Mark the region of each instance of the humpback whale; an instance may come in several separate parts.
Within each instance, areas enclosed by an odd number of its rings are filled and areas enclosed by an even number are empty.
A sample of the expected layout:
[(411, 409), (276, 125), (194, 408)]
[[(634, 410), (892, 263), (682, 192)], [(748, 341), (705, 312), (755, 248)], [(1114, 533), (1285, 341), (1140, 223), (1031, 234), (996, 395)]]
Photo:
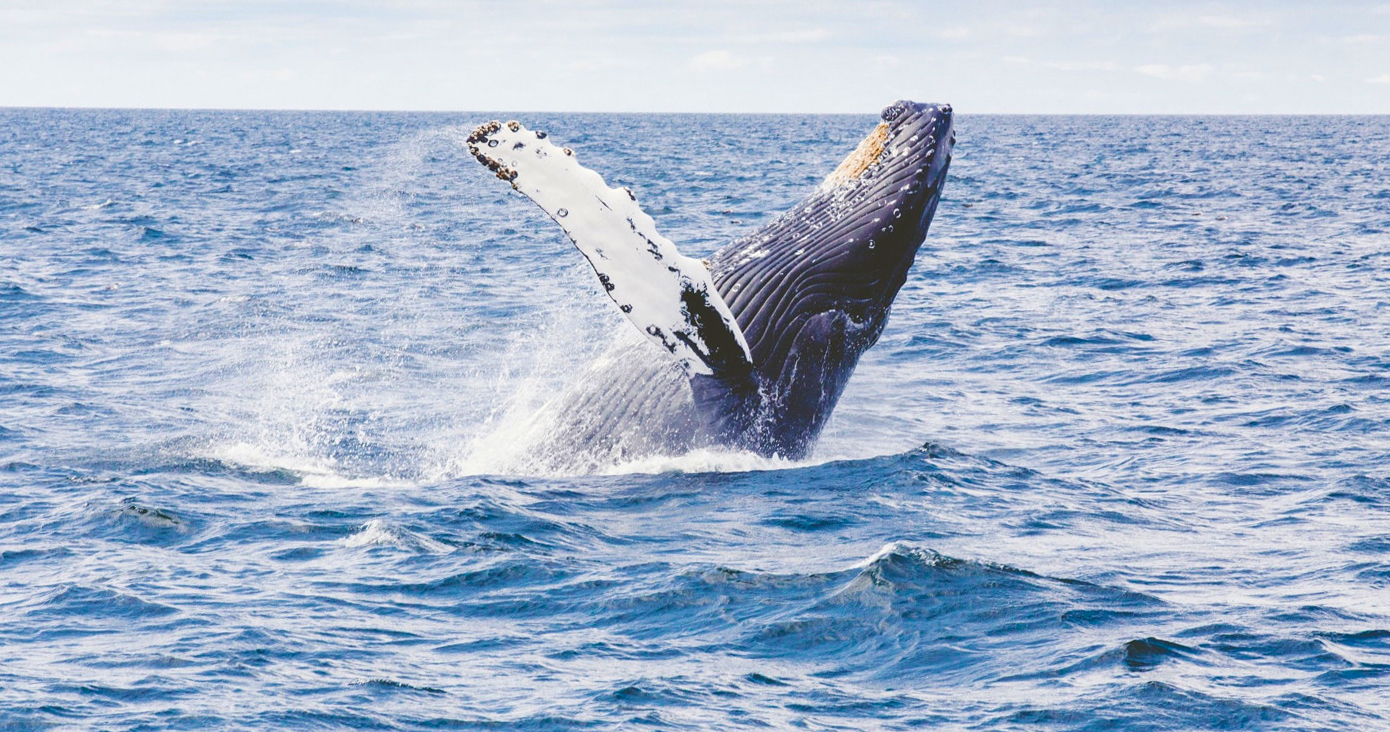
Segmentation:
[(861, 355), (877, 341), (937, 208), (955, 140), (951, 106), (898, 101), (884, 109), (876, 126), (813, 192), (767, 226), (723, 247), (705, 261), (684, 256), (657, 229), (628, 188), (610, 188), (597, 173), (580, 165), (572, 150), (552, 144), (545, 132), (529, 130), (516, 121), (480, 124), (467, 138), (468, 151), (500, 178), (533, 201), (558, 224), (588, 260), (605, 292), (650, 344), (633, 345), (666, 358), (620, 358), (625, 367), (588, 381), (588, 390), (567, 395), (555, 408), (561, 434), (590, 453), (618, 459), (718, 445), (786, 459), (802, 459), (813, 447)]

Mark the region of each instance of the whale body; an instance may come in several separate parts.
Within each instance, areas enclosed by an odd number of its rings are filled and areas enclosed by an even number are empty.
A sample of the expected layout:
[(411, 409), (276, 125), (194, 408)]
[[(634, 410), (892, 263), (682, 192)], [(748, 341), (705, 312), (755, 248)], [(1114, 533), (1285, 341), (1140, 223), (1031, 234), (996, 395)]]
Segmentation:
[(884, 109), (875, 128), (811, 194), (765, 227), (718, 250), (707, 262), (686, 257), (659, 233), (630, 190), (609, 188), (598, 174), (578, 164), (573, 152), (514, 122), (481, 124), (468, 138), (469, 151), (500, 178), (530, 198), (562, 227), (593, 267), (604, 290), (647, 340), (612, 359), (623, 366), (602, 371), (585, 380), (587, 389), (565, 395), (553, 405), (556, 437), (578, 447), (595, 462), (683, 452), (698, 447), (721, 446), (789, 459), (806, 457), (825, 425), (862, 353), (876, 343), (935, 213), (951, 158), (954, 134), (951, 106), (899, 101)]

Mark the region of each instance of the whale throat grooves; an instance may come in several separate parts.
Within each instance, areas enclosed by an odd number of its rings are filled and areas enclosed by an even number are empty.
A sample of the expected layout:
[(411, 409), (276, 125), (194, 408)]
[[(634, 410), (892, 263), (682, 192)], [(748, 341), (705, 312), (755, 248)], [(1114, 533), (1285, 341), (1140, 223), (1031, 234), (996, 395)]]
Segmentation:
[(628, 189), (609, 188), (599, 174), (580, 165), (571, 149), (560, 148), (516, 122), (484, 124), (468, 138), (469, 150), (496, 175), (529, 198), (556, 221), (593, 267), (603, 291), (648, 341), (675, 360), (647, 368), (635, 350), (612, 375), (586, 384), (590, 393), (567, 412), (587, 416), (582, 439), (621, 450), (639, 443), (673, 450), (716, 445), (797, 460), (809, 453), (863, 353), (879, 339), (893, 302), (926, 235), (949, 164), (954, 135), (950, 106), (898, 101), (881, 112), (880, 121), (808, 196), (764, 227), (717, 250), (707, 262), (684, 256), (662, 235)]

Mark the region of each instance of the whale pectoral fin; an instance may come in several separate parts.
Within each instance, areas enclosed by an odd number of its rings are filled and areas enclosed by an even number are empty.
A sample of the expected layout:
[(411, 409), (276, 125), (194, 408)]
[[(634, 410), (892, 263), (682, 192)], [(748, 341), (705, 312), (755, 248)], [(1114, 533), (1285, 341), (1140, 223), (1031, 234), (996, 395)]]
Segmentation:
[(467, 140), (473, 156), (552, 216), (587, 259), (610, 298), (645, 336), (678, 359), (690, 377), (704, 376), (741, 385), (752, 380), (752, 363), (744, 336), (703, 262), (680, 254), (674, 244), (658, 233), (652, 218), (640, 209), (631, 190), (610, 188), (598, 173), (579, 164), (571, 150), (554, 146), (543, 132), (529, 130), (515, 122), (491, 122), (478, 127)]

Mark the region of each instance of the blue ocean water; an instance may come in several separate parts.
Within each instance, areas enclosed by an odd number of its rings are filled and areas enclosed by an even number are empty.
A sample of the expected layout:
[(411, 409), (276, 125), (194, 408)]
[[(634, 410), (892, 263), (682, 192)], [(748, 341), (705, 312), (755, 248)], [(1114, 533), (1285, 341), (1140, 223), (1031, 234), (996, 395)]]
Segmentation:
[[(812, 460), (799, 464), (713, 451), (539, 475), (525, 455), (573, 449), (531, 423), (537, 406), (570, 388), (627, 328), (557, 227), (467, 156), (461, 137), (492, 114), (429, 114), (0, 110), (0, 729), (773, 729), (1368, 730), (1390, 725), (1390, 117), (959, 117), (955, 161), (935, 223), (880, 343), (864, 358)], [(616, 184), (628, 185), (683, 252), (700, 256), (771, 219), (811, 189), (873, 124), (873, 117), (523, 114)]]

